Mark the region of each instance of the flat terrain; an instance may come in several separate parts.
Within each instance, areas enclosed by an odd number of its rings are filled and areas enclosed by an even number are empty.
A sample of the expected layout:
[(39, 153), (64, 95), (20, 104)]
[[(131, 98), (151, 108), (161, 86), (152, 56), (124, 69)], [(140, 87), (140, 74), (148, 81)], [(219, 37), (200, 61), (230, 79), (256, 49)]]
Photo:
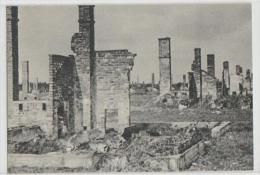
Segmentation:
[(152, 103), (156, 100), (158, 95), (154, 94), (147, 94), (139, 95), (135, 94), (130, 96), (131, 108), (130, 107), (131, 113), (131, 123), (154, 123), (175, 122), (208, 121), (252, 121), (253, 115), (251, 110), (233, 110), (227, 109), (221, 110), (219, 109), (209, 110), (197, 108), (191, 108), (180, 110), (164, 106), (160, 106)]

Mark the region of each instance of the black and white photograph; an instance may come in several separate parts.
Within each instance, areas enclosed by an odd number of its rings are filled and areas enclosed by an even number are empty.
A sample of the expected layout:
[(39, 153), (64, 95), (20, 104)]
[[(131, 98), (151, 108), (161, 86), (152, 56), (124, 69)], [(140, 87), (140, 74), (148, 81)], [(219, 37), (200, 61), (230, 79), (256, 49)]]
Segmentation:
[(7, 113), (6, 117), (7, 125), (7, 173), (77, 173), (100, 172), (157, 172), (254, 171), (254, 158), (253, 119), (253, 94), (255, 90), (253, 80), (252, 27), (252, 3), (216, 3), (122, 4), (94, 4), (52, 5), (6, 5), (6, 12), (6, 93)]

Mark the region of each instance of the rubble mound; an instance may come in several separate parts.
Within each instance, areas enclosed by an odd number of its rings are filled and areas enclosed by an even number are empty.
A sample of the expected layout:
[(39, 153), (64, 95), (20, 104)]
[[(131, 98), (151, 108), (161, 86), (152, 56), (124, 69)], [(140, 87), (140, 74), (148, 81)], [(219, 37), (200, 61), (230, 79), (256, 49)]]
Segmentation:
[(168, 93), (161, 94), (155, 97), (148, 101), (145, 105), (146, 107), (150, 106), (154, 106), (164, 108), (170, 108), (182, 110), (192, 106), (194, 102), (193, 101), (189, 99), (184, 97), (182, 98), (177, 97), (172, 93), (174, 92), (166, 92)]
[[(162, 161), (158, 161), (157, 158), (158, 157), (170, 156), (182, 153), (195, 144), (202, 140), (204, 136), (203, 136), (202, 132), (206, 133), (207, 131), (209, 136), (211, 131), (207, 128), (199, 129), (195, 126), (190, 126), (185, 128), (179, 129), (175, 129), (168, 125), (165, 125), (157, 130), (156, 132), (160, 135), (156, 136), (152, 136), (149, 134), (153, 130), (155, 130), (155, 126), (148, 126), (145, 131), (142, 131), (137, 134), (133, 134), (129, 143), (129, 144), (125, 150), (129, 163), (127, 169), (134, 171), (168, 171), (167, 163)], [(168, 127), (169, 131), (166, 131)]]
[(215, 103), (217, 107), (223, 109), (221, 108), (232, 109), (240, 109), (245, 110), (252, 109), (253, 105), (253, 99), (252, 95), (245, 95), (247, 96), (241, 95), (231, 95), (233, 96), (221, 97), (215, 100)]
[(56, 140), (49, 140), (39, 126), (34, 126), (30, 127), (19, 127), (13, 128), (8, 130), (8, 152), (11, 153), (25, 153), (40, 154), (60, 150), (60, 145), (58, 141)]
[(97, 129), (92, 129), (94, 130), (82, 131), (78, 133), (77, 133), (70, 138), (69, 139), (67, 145), (66, 152), (82, 150), (89, 151), (95, 151), (100, 153), (113, 152), (114, 152), (122, 146), (124, 145), (125, 140), (119, 133), (115, 131), (111, 131), (107, 133), (105, 133)]

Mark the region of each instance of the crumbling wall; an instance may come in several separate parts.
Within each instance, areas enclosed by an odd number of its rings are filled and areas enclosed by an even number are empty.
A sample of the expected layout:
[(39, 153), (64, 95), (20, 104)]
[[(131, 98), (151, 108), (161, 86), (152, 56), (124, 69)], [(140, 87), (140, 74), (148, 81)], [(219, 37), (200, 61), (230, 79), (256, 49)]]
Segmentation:
[(58, 55), (49, 55), (49, 64), (50, 78), (49, 83), (50, 87), (49, 92), (50, 106), (52, 111), (53, 117), (54, 136), (59, 136), (65, 129), (69, 131), (74, 131), (74, 109), (73, 111), (74, 105), (74, 84), (75, 76), (74, 78), (75, 61), (73, 56), (67, 56), (69, 57)]
[(114, 50), (110, 51), (97, 51), (96, 54), (96, 100), (95, 117), (96, 115), (95, 127), (102, 129), (114, 129), (122, 132), (124, 128), (129, 126), (130, 118), (130, 104), (129, 99), (130, 75), (130, 71), (132, 68), (135, 55), (131, 53), (126, 50)]
[(13, 113), (12, 117), (8, 118), (8, 128), (16, 127), (21, 126), (29, 126), (27, 127), (38, 125), (36, 126), (40, 126), (43, 131), (49, 136), (51, 136), (53, 132), (53, 121), (50, 101), (46, 100), (25, 100), (23, 101), (17, 101), (13, 102)]
[(213, 100), (217, 98), (217, 79), (209, 74), (208, 72), (204, 71), (202, 71), (202, 98), (209, 97), (209, 95), (212, 99)]
[(239, 74), (240, 75), (234, 74), (232, 75), (230, 75), (230, 92), (231, 94), (235, 93), (236, 95), (241, 94), (242, 94), (243, 90), (244, 83), (244, 79), (243, 75)]
[(189, 81), (190, 87), (189, 85), (190, 97), (191, 99), (195, 99), (195, 95), (197, 94), (197, 98), (201, 98), (203, 99), (210, 96), (212, 100), (217, 98), (217, 80), (214, 75), (215, 73), (215, 68), (214, 55), (212, 54), (207, 55), (207, 60), (208, 68), (209, 72), (205, 71), (201, 69), (201, 49), (199, 48), (195, 48), (194, 50), (195, 58), (192, 64), (191, 68), (193, 72), (189, 74)]

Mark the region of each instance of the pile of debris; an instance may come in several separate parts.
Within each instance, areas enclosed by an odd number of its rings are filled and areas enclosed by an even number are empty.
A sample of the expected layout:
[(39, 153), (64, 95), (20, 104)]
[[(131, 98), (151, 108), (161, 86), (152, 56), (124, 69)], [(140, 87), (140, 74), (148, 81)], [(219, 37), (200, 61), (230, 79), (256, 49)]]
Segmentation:
[(116, 131), (111, 131), (107, 133), (105, 133), (97, 129), (92, 129), (94, 130), (87, 130), (77, 133), (70, 138), (69, 139), (66, 146), (65, 151), (67, 152), (83, 150), (88, 151), (95, 151), (100, 153), (115, 152), (122, 147), (124, 147), (125, 143), (125, 139)]
[(253, 105), (253, 102), (252, 95), (245, 95), (247, 96), (241, 95), (231, 95), (233, 96), (220, 97), (214, 101), (215, 105), (219, 108), (224, 109), (222, 108), (231, 109), (252, 109)]
[(168, 108), (177, 109), (181, 110), (186, 109), (192, 106), (194, 101), (187, 98), (181, 98), (174, 95), (173, 92), (167, 92), (169, 93), (161, 94), (160, 95), (155, 97), (146, 103), (145, 106), (154, 106), (164, 108)]
[(159, 161), (156, 159), (159, 157), (165, 157), (183, 153), (186, 150), (203, 139), (202, 132), (208, 131), (208, 135), (210, 133), (209, 130), (204, 130), (201, 132), (197, 127), (191, 126), (193, 127), (188, 127), (180, 129), (171, 129), (172, 133), (168, 132), (165, 129), (168, 127), (160, 128), (159, 133), (161, 133), (157, 136), (151, 136), (149, 133), (155, 128), (147, 128), (145, 132), (139, 132), (139, 134), (133, 134), (129, 143), (126, 149), (124, 150), (126, 154), (129, 161), (127, 168), (131, 171), (168, 171), (167, 163), (161, 160)]
[(20, 127), (12, 128), (8, 130), (8, 152), (11, 153), (25, 153), (40, 154), (60, 150), (60, 143), (56, 140), (48, 139), (45, 134), (41, 129), (39, 126), (33, 126), (31, 127)]

